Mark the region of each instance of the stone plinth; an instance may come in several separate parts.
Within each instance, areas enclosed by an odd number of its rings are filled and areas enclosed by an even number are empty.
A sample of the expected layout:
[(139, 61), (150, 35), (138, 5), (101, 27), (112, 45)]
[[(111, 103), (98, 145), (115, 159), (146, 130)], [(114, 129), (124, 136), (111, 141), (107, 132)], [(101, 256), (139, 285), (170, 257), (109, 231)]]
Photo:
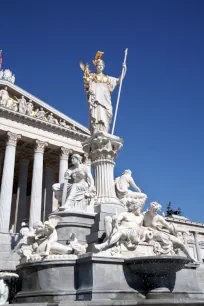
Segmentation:
[(15, 271), (16, 269), (16, 267), (19, 263), (19, 257), (17, 253), (15, 251), (14, 253), (14, 248), (17, 242), (18, 237), (16, 236), (18, 235), (14, 235), (7, 233), (0, 233), (0, 271)]
[(61, 244), (66, 244), (70, 237), (72, 233), (75, 233), (77, 238), (80, 243), (87, 243), (87, 236), (90, 235), (92, 226), (94, 224), (95, 214), (96, 213), (85, 213), (61, 211), (57, 211), (52, 213), (54, 215), (60, 216), (62, 219), (62, 221), (58, 223), (57, 228), (58, 238), (58, 242), (63, 243)]
[[(132, 287), (133, 283), (128, 274), (126, 276), (126, 270), (124, 270), (124, 258), (118, 258), (102, 257), (96, 256), (91, 253), (86, 254), (81, 256), (77, 261), (77, 270), (76, 268), (77, 275), (77, 300), (140, 300), (145, 298), (139, 292)], [(140, 277), (133, 275), (134, 280), (138, 283), (138, 288), (142, 283)]]
[(76, 299), (75, 278), (75, 269), (76, 259), (71, 259), (69, 260), (64, 260), (42, 261), (31, 263), (27, 263), (17, 266), (17, 272), (19, 273), (21, 284), (21, 291), (17, 293), (15, 300), (18, 303), (24, 303), (47, 302), (58, 302), (64, 300), (69, 300), (73, 301)]

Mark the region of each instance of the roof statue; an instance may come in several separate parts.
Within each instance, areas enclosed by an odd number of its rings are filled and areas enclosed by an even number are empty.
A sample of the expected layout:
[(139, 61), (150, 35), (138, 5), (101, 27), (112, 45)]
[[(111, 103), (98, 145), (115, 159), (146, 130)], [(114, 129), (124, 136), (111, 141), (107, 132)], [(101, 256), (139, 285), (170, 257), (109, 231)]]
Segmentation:
[(127, 70), (125, 61), (123, 64), (123, 70), (122, 75), (118, 78), (112, 77), (104, 74), (105, 63), (102, 59), (104, 52), (98, 51), (93, 62), (95, 73), (90, 72), (88, 64), (84, 65), (81, 61), (80, 63), (80, 67), (84, 72), (84, 84), (88, 102), (89, 106), (90, 118), (89, 127), (92, 135), (98, 132), (109, 132), (113, 114), (112, 107), (111, 99), (111, 95), (117, 85), (121, 83), (122, 80), (125, 76)]

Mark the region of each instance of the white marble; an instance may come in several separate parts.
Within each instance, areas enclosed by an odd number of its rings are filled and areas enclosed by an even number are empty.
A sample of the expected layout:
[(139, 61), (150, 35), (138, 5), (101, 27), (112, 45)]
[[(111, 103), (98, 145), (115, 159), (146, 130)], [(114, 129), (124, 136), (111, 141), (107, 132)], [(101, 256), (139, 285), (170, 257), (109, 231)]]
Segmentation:
[[(90, 73), (89, 66), (84, 66), (81, 62), (80, 65), (81, 68), (84, 72), (84, 84), (89, 106), (90, 116), (90, 130), (92, 134), (102, 131), (109, 132), (111, 122), (113, 113), (111, 99), (111, 95), (115, 88), (118, 83), (119, 85), (120, 79), (122, 76), (118, 78), (108, 76), (103, 74), (104, 69), (105, 65), (101, 57), (103, 54), (103, 52), (97, 52), (94, 62), (95, 73)], [(126, 72), (126, 65), (124, 65), (124, 69), (123, 76), (124, 79)]]
[[(17, 189), (16, 206), (15, 216), (14, 227), (14, 232), (19, 232), (17, 231), (21, 228), (19, 227), (21, 223), (27, 216), (28, 209), (27, 204), (27, 186), (28, 172), (29, 160), (22, 157), (19, 163), (18, 185)], [(17, 221), (19, 221), (18, 223), (17, 225)]]
[(33, 165), (32, 186), (31, 195), (30, 210), (30, 214), (29, 223), (30, 227), (32, 227), (34, 223), (40, 221), (41, 219), (41, 215), (42, 195), (42, 189), (43, 169), (43, 159), (44, 149), (48, 144), (45, 142), (41, 142), (43, 141), (36, 140), (35, 144), (34, 161)]
[[(43, 223), (39, 221), (34, 224), (33, 228), (23, 227), (20, 232), (21, 238), (17, 245), (15, 249), (21, 257), (22, 261), (35, 261), (53, 259), (59, 259), (65, 260), (64, 255), (81, 255), (86, 253), (87, 244), (80, 244), (77, 239), (76, 235), (73, 232), (69, 238), (69, 242), (66, 246), (58, 242), (58, 237), (56, 229), (57, 224), (62, 220), (60, 216), (51, 215), (48, 220)], [(52, 258), (52, 255), (58, 255), (57, 258), (55, 256)]]
[(59, 207), (59, 210), (71, 211), (86, 212), (89, 206), (93, 207), (90, 202), (95, 198), (95, 192), (94, 181), (89, 167), (82, 163), (82, 157), (78, 154), (73, 154), (71, 158), (72, 163), (72, 167), (69, 169), (67, 169), (64, 175), (64, 183), (57, 183), (53, 185), (53, 189), (55, 193), (55, 196), (58, 201), (63, 204)]
[(68, 162), (69, 156), (72, 152), (73, 151), (69, 149), (64, 147), (61, 147), (60, 159), (59, 164), (59, 182), (62, 183), (64, 182), (64, 176), (65, 172), (68, 168)]
[(21, 137), (20, 135), (9, 132), (7, 134), (7, 141), (5, 153), (3, 172), (1, 185), (0, 202), (0, 232), (9, 232), (10, 214), (11, 210), (11, 206), (13, 187), (14, 170), (15, 162), (16, 148), (17, 140)]
[[(157, 213), (161, 209), (161, 205), (155, 202), (151, 202), (149, 211), (141, 214), (141, 208), (139, 203), (133, 203), (128, 206), (128, 212), (121, 213), (119, 216), (112, 216), (114, 217), (106, 216), (105, 219), (105, 227), (106, 237), (105, 242), (99, 244), (95, 244), (95, 248), (99, 253), (97, 254), (106, 256), (117, 255), (132, 257), (139, 256), (155, 255), (176, 256), (179, 249), (189, 258), (194, 261), (185, 245), (180, 237), (178, 232), (173, 224), (166, 222), (165, 218)], [(138, 251), (138, 246), (145, 243), (149, 246), (147, 249), (147, 254), (141, 254), (141, 247)]]
[[(116, 194), (119, 199), (120, 199), (121, 203), (122, 203), (126, 206), (132, 203), (136, 203), (136, 201), (142, 210), (144, 206), (147, 198), (147, 195), (141, 192), (140, 188), (136, 185), (132, 177), (132, 172), (129, 170), (125, 170), (121, 176), (117, 178), (116, 177), (115, 184)], [(128, 188), (131, 187), (136, 190), (134, 192)]]
[(115, 191), (114, 176), (114, 172), (113, 174), (115, 164), (114, 160), (117, 156), (117, 152), (122, 146), (122, 140), (118, 137), (102, 132), (101, 132), (94, 135), (84, 142), (83, 145), (84, 151), (88, 153), (92, 163), (92, 167), (94, 168), (94, 177), (97, 196), (97, 201), (95, 205), (109, 204), (107, 205), (116, 204), (123, 206), (120, 201), (117, 197)]

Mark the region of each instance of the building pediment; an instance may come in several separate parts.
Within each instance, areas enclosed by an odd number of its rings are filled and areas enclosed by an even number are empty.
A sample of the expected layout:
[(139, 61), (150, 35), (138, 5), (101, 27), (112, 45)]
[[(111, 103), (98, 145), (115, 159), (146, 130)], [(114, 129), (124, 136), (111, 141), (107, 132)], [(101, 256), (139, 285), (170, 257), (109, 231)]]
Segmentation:
[(49, 125), (58, 130), (67, 131), (71, 134), (79, 135), (83, 138), (87, 138), (90, 134), (90, 131), (85, 127), (79, 123), (75, 121), (66, 115), (57, 110), (48, 104), (37, 98), (23, 89), (10, 82), (4, 80), (0, 80), (0, 111), (4, 112), (8, 112), (12, 114), (22, 118), (28, 121), (35, 121), (45, 125)]

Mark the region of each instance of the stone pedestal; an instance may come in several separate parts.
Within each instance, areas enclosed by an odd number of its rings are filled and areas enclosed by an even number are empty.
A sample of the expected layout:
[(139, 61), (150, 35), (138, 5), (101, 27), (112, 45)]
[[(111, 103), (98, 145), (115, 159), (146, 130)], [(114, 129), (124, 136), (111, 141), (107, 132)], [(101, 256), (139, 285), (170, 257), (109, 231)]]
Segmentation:
[(62, 300), (69, 300), (73, 301), (76, 299), (75, 278), (75, 269), (76, 259), (71, 259), (69, 260), (61, 260), (43, 261), (31, 263), (26, 263), (18, 266), (17, 271), (19, 275), (21, 283), (21, 290), (16, 296), (15, 301), (18, 303), (24, 303), (47, 302), (58, 302)]
[(57, 211), (52, 213), (52, 215), (56, 215), (61, 217), (62, 221), (58, 223), (57, 228), (58, 238), (58, 242), (63, 243), (61, 244), (66, 244), (70, 237), (72, 233), (75, 233), (79, 242), (82, 243), (87, 243), (87, 236), (89, 236), (91, 232), (92, 225), (94, 224), (95, 217), (95, 213), (86, 213), (59, 211)]
[[(76, 277), (77, 281), (77, 294), (76, 296), (77, 300), (125, 300), (123, 301), (132, 300), (139, 300), (144, 299), (144, 296), (139, 293), (132, 285), (133, 285), (132, 279), (126, 273), (124, 263), (124, 259), (120, 258), (101, 257), (88, 253), (86, 254), (81, 256), (77, 261)], [(142, 283), (138, 276), (137, 277), (133, 275), (134, 280), (139, 284)]]
[(117, 152), (122, 146), (122, 141), (119, 137), (102, 132), (98, 132), (92, 136), (87, 140), (83, 143), (83, 147), (84, 151), (88, 154), (92, 164), (92, 168), (94, 169), (94, 176), (95, 184), (97, 195), (97, 201), (95, 205), (94, 209), (97, 214), (97, 216), (95, 220), (95, 224), (92, 229), (92, 233), (88, 240), (89, 243), (98, 241), (102, 236), (104, 232), (104, 217), (108, 214), (113, 215), (117, 215), (125, 210), (124, 206), (121, 203), (117, 197), (115, 192), (114, 175), (114, 169), (115, 163), (114, 161), (117, 156)]
[(0, 271), (15, 271), (16, 269), (16, 267), (19, 263), (19, 257), (17, 253), (13, 250), (17, 242), (18, 238), (18, 236), (14, 234), (6, 233), (0, 233)]

